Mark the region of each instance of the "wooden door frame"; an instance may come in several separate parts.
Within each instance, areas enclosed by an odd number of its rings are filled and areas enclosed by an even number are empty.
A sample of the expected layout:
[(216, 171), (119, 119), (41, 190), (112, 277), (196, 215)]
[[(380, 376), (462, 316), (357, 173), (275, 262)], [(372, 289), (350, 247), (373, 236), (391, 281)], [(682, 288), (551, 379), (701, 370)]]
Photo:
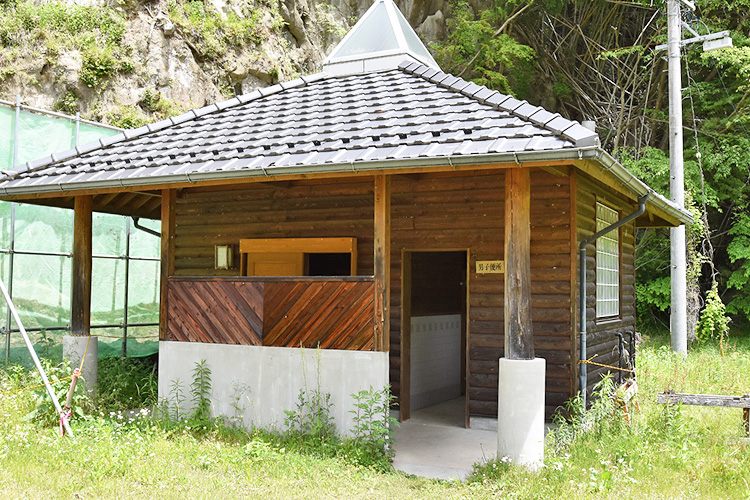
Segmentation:
[(470, 395), (469, 391), (470, 385), (469, 343), (470, 333), (469, 311), (470, 305), (470, 268), (471, 252), (470, 248), (401, 248), (401, 312), (400, 361), (399, 420), (403, 422), (410, 419), (411, 415), (410, 384), (411, 380), (411, 301), (412, 281), (411, 258), (406, 259), (413, 253), (465, 252), (466, 256), (465, 273), (464, 321), (463, 326), (465, 333), (464, 358), (462, 362), (464, 369), (465, 419), (465, 427), (470, 428), (470, 418), (469, 407)]

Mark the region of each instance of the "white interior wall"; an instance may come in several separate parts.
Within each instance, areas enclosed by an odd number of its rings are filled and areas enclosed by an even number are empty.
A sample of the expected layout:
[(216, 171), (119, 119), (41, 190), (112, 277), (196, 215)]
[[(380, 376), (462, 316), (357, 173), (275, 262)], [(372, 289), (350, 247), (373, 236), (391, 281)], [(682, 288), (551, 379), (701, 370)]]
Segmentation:
[(411, 411), (459, 397), (461, 393), (461, 314), (449, 315), (411, 317)]
[(354, 425), (352, 410), (354, 401), (351, 394), (372, 388), (381, 391), (388, 383), (388, 353), (359, 351), (291, 348), (161, 341), (159, 349), (159, 398), (171, 405), (174, 400), (174, 384), (178, 383), (185, 398), (181, 412), (190, 410), (190, 388), (196, 363), (206, 359), (205, 365), (211, 370), (212, 388), (210, 399), (213, 416), (224, 416), (248, 427), (259, 427), (283, 430), (286, 410), (295, 410), (301, 389), (318, 390), (330, 394), (331, 414), (339, 432), (349, 433)]

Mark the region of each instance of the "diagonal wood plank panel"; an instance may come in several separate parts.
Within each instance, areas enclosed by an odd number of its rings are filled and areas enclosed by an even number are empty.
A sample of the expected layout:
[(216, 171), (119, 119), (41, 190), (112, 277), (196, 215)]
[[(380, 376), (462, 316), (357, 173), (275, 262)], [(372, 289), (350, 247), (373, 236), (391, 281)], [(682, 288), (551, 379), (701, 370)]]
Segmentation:
[(213, 343), (253, 345), (262, 345), (263, 311), (263, 293), (264, 283), (256, 282), (221, 280), (202, 281), (170, 280), (168, 287), (168, 328), (170, 340)]
[(370, 282), (303, 282), (267, 282), (265, 291), (263, 345), (295, 347), (317, 347), (333, 349), (366, 350), (373, 350), (374, 314), (374, 284)]

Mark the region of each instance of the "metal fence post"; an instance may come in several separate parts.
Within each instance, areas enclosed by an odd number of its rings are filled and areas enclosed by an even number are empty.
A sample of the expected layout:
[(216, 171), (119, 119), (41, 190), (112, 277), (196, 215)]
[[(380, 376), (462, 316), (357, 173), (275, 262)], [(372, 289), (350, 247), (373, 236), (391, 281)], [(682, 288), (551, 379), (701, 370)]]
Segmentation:
[[(11, 210), (10, 229), (9, 233), (10, 237), (9, 248), (9, 264), (8, 287), (9, 296), (12, 297), (13, 291), (14, 258), (15, 244), (16, 204), (11, 202)], [(9, 359), (11, 340), (12, 314), (11, 304), (8, 304), (7, 311), (5, 353), (5, 361), (7, 365), (9, 363)]]
[(131, 226), (130, 217), (126, 217), (125, 261), (124, 305), (123, 322), (122, 358), (126, 357), (127, 353), (128, 325), (128, 305), (129, 277), (131, 242)]
[(14, 133), (13, 160), (12, 164), (12, 168), (16, 167), (18, 163), (19, 140), (20, 136), (20, 121), (21, 101), (20, 94), (17, 93), (15, 103), (15, 110)]
[(74, 146), (78, 146), (79, 144), (80, 128), (80, 112), (76, 112), (75, 117), (75, 142)]

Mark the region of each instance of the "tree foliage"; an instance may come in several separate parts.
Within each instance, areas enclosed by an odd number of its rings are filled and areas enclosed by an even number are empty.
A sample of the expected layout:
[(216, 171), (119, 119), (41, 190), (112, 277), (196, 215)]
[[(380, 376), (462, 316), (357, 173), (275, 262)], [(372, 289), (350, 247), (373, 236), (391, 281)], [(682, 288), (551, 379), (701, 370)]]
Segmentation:
[[(454, 1), (447, 42), (437, 47), (438, 61), (445, 70), (540, 105), (574, 119), (595, 121), (604, 148), (612, 151), (625, 167), (667, 197), (669, 188), (667, 61), (655, 47), (666, 41), (666, 1), (638, 1), (623, 2), (570, 0), (526, 2), (496, 0), (481, 2)], [(710, 304), (714, 312), (725, 309), (735, 317), (734, 326), (750, 320), (750, 115), (750, 41), (745, 34), (750, 31), (750, 0), (698, 0), (695, 14), (683, 8), (683, 21), (700, 35), (730, 29), (735, 47), (702, 54), (700, 43), (683, 49), (683, 109), (686, 194), (696, 212), (698, 224), (689, 229), (691, 282), (695, 287), (696, 319), (699, 305)], [(639, 230), (636, 288), (640, 319), (667, 320), (669, 304), (669, 247), (666, 229)], [(684, 38), (694, 36), (685, 30)]]

